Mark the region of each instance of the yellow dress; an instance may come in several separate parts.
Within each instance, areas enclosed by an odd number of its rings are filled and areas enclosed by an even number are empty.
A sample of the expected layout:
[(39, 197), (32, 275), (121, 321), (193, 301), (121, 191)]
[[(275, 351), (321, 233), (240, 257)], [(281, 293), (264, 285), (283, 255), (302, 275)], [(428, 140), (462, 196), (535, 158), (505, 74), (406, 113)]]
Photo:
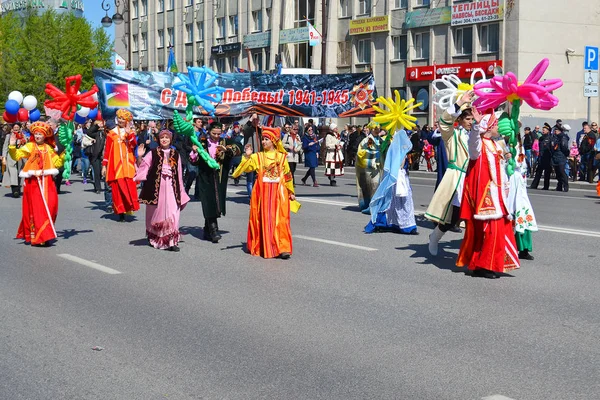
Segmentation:
[(250, 212), (247, 239), (247, 249), (253, 255), (269, 258), (274, 258), (284, 253), (292, 254), (292, 239), (290, 223), (290, 203), (289, 196), (294, 193), (292, 177), (285, 154), (277, 151), (273, 150), (256, 153), (243, 157), (241, 162), (234, 172), (232, 177), (237, 178), (243, 173), (256, 171), (257, 177), (253, 188), (250, 205)]

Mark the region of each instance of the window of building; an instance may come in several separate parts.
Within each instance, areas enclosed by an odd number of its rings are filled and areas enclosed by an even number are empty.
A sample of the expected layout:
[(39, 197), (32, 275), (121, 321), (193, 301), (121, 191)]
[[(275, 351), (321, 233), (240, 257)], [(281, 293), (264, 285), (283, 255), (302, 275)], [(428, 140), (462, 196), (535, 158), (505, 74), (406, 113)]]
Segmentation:
[(309, 46), (307, 42), (294, 45), (294, 68), (312, 68), (312, 63), (311, 61), (314, 47), (311, 46)]
[(217, 25), (217, 38), (224, 38), (225, 36), (225, 19), (222, 17), (216, 19)]
[(266, 16), (265, 23), (265, 31), (267, 31), (271, 29), (270, 27), (271, 25), (271, 8), (266, 8), (265, 11)]
[(271, 54), (270, 50), (265, 49), (265, 70), (270, 70), (270, 54)]
[(416, 5), (417, 7), (424, 6), (430, 6), (430, 0), (416, 0)]
[(254, 71), (262, 71), (263, 69), (263, 65), (262, 60), (263, 62), (262, 55), (262, 51), (258, 51), (260, 52), (256, 52), (252, 53), (252, 57), (254, 69)]
[(157, 0), (157, 12), (163, 12), (164, 10), (164, 0)]
[(139, 50), (138, 41), (138, 36), (137, 34), (133, 34), (132, 36), (132, 40), (133, 44), (132, 43), (133, 51), (137, 51)]
[(351, 16), (351, 12), (350, 8), (351, 0), (340, 0), (340, 4), (339, 11), (340, 9), (339, 16), (340, 18), (347, 17)]
[(197, 31), (198, 41), (203, 41), (204, 39), (204, 25), (203, 21), (198, 21), (196, 25), (197, 27)]
[(468, 55), (472, 54), (472, 42), (473, 38), (472, 31), (473, 27), (466, 27), (462, 28), (456, 28), (454, 33), (455, 55)]
[(429, 59), (430, 47), (430, 35), (428, 31), (423, 33), (416, 33), (414, 37), (415, 59)]
[(185, 25), (186, 37), (186, 43), (192, 43), (194, 40), (194, 33), (193, 24), (190, 23)]
[(223, 73), (227, 72), (226, 69), (226, 59), (222, 57), (216, 59), (216, 68), (218, 73)]
[(141, 40), (141, 50), (147, 50), (147, 34), (146, 32), (142, 32), (140, 36)]
[(358, 40), (357, 45), (357, 62), (363, 64), (369, 64), (371, 61), (371, 41), (367, 39), (363, 39), (365, 40)]
[(338, 42), (338, 47), (337, 66), (350, 66), (351, 64), (351, 43), (350, 41), (347, 41), (343, 42)]
[(295, 5), (294, 14), (295, 28), (307, 26), (307, 21), (314, 25), (315, 11), (315, 0), (297, 0), (293, 2)]
[(139, 10), (138, 1), (134, 1), (133, 0), (131, 9), (132, 11), (132, 18), (138, 18), (139, 12)]
[(193, 0), (187, 0), (187, 4), (185, 5), (189, 6), (192, 6), (193, 4)]
[(400, 35), (398, 36), (392, 36), (392, 48), (393, 46), (392, 60), (407, 60), (408, 44), (408, 40), (407, 35)]
[(160, 70), (161, 72), (165, 71), (165, 66), (163, 65), (158, 65), (157, 67), (159, 72)]
[(371, 1), (369, 0), (359, 0), (359, 8), (358, 13), (359, 15), (363, 15), (370, 14), (371, 8)]
[(148, 13), (148, 7), (147, 0), (141, 0), (141, 5), (140, 16), (146, 16)]
[(169, 46), (170, 46), (174, 45), (175, 41), (174, 40), (174, 29), (172, 28), (167, 28), (167, 33), (169, 42)]
[(393, 0), (393, 9), (404, 9), (408, 8), (408, 0)]
[(496, 24), (482, 25), (479, 28), (479, 39), (481, 48), (481, 52), (499, 52), (499, 24), (495, 23)]
[(164, 47), (164, 30), (160, 29), (158, 30), (157, 31), (157, 47), (160, 48)]
[(239, 67), (239, 58), (236, 54), (236, 56), (231, 56), (230, 59), (230, 68), (231, 72), (235, 72), (237, 70), (235, 69)]
[(174, 1), (176, 0), (167, 0), (168, 2), (168, 10), (173, 10), (174, 8)]
[(229, 36), (237, 36), (238, 34), (238, 16), (236, 15), (234, 16), (229, 16)]
[(258, 10), (256, 11), (252, 11), (252, 25), (251, 27), (253, 32), (263, 31), (262, 30), (262, 10)]

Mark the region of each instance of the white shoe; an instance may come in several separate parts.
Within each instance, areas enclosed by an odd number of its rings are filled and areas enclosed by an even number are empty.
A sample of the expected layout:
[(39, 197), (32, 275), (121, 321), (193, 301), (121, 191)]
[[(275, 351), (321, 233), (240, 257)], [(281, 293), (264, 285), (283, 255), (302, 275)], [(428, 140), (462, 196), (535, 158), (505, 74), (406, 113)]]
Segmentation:
[(436, 227), (429, 236), (429, 240), (428, 249), (431, 255), (433, 256), (437, 256), (438, 254), (438, 248), (439, 240), (443, 237), (444, 233), (438, 228), (440, 227)]

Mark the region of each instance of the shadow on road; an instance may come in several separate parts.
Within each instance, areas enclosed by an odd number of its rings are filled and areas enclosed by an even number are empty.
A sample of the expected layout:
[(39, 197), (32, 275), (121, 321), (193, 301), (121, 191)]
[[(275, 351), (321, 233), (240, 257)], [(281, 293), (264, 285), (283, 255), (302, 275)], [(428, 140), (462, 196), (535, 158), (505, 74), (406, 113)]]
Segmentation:
[(83, 230), (69, 229), (65, 229), (61, 231), (57, 231), (57, 237), (63, 238), (64, 239), (68, 239), (74, 236), (84, 233), (91, 233), (95, 231), (91, 230)]

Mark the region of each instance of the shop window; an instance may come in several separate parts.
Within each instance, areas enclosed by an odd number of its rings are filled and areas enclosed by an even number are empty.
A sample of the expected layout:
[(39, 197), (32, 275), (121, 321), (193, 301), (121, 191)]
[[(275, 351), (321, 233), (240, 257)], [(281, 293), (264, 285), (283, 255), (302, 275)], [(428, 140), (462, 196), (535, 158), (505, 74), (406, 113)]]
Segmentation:
[(398, 36), (392, 36), (392, 44), (393, 49), (392, 60), (407, 60), (408, 44), (407, 35), (400, 35)]
[(430, 53), (430, 35), (428, 31), (423, 33), (416, 33), (414, 37), (415, 59), (429, 59)]
[(225, 73), (226, 71), (226, 59), (224, 58), (217, 58), (216, 61), (216, 68), (218, 73)]
[(418, 103), (422, 103), (422, 105), (416, 108), (415, 111), (418, 112), (427, 112), (429, 107), (429, 91), (427, 87), (422, 87), (424, 88), (419, 88), (413, 89), (413, 94), (414, 94), (416, 90), (416, 102)]
[(471, 27), (466, 27), (464, 28), (456, 28), (454, 33), (455, 55), (468, 55), (472, 54), (472, 48), (473, 34), (472, 36), (473, 28)]
[(366, 40), (358, 40), (357, 45), (357, 62), (361, 64), (367, 64), (371, 63), (371, 42), (372, 41), (364, 39)]
[(259, 52), (252, 53), (252, 57), (254, 69), (256, 71), (262, 71), (263, 69), (262, 56), (262, 52), (263, 51)]
[(239, 66), (239, 58), (236, 54), (236, 56), (231, 56), (230, 59), (230, 71), (234, 73)]
[(482, 53), (489, 52), (499, 52), (499, 24), (495, 23), (496, 24), (481, 25), (479, 28), (479, 39)]

